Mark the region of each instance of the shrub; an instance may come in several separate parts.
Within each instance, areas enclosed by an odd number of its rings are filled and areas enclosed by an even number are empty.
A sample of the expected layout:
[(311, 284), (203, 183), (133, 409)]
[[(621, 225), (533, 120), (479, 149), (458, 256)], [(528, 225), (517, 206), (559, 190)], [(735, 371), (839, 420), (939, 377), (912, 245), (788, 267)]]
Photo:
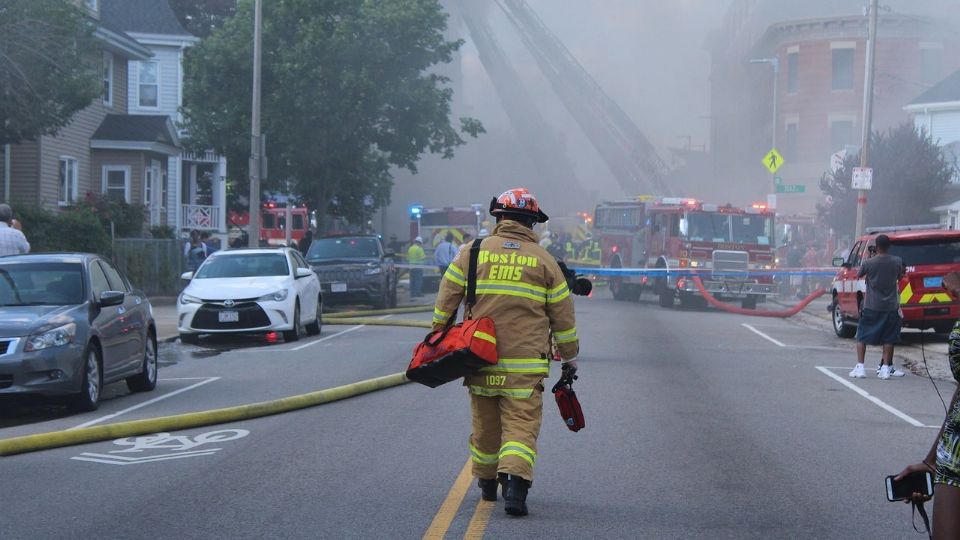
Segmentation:
[(24, 233), (31, 245), (31, 252), (52, 252), (63, 251), (96, 253), (107, 256), (111, 256), (111, 241), (98, 218), (90, 208), (79, 207), (63, 212), (52, 212), (40, 207), (18, 206), (15, 210), (15, 215), (21, 222)]
[(150, 226), (149, 233), (150, 237), (156, 239), (176, 239), (176, 233), (174, 228), (170, 226), (162, 225)]
[(88, 192), (83, 202), (77, 204), (77, 208), (89, 208), (99, 220), (109, 235), (112, 221), (114, 235), (118, 238), (134, 238), (143, 237), (146, 217), (146, 209), (145, 205), (132, 204), (114, 200), (102, 195), (98, 195)]

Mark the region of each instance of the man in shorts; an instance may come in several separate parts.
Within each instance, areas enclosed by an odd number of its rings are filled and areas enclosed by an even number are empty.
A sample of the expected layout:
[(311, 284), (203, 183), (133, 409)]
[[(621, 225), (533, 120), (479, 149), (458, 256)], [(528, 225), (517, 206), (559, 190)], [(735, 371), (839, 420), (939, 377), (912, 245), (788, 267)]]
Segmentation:
[(892, 362), (895, 343), (899, 343), (902, 318), (900, 314), (898, 281), (905, 275), (905, 268), (900, 257), (889, 255), (890, 241), (888, 235), (880, 234), (875, 239), (875, 251), (871, 249), (871, 256), (861, 264), (857, 277), (865, 277), (866, 293), (856, 335), (857, 347), (857, 364), (848, 376), (863, 379), (866, 375), (864, 364), (867, 345), (882, 345), (881, 365), (878, 374), (879, 378), (885, 380), (893, 376), (903, 376), (903, 371), (894, 370)]

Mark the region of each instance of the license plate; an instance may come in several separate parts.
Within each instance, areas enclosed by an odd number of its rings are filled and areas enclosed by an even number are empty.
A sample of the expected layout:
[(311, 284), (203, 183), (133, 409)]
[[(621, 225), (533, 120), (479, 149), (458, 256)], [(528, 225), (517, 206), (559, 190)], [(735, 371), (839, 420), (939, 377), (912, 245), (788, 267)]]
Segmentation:
[(942, 277), (939, 276), (935, 277), (924, 277), (923, 282), (923, 286), (926, 288), (940, 288), (942, 283)]
[(331, 292), (337, 293), (338, 292), (347, 292), (347, 284), (345, 283), (332, 283), (331, 286)]
[(220, 311), (218, 314), (219, 322), (223, 323), (234, 322), (239, 322), (239, 312), (235, 311)]

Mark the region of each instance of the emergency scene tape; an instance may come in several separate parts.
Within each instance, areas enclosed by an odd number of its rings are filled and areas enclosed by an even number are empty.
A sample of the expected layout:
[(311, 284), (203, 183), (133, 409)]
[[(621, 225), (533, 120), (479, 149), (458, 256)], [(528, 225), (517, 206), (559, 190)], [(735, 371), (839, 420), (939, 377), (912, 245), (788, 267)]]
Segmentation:
[(699, 0), (695, 1), (393, 0), (330, 2), (291, 0), (3, 0), (0, 11), (0, 540), (121, 539), (739, 539), (960, 538), (960, 200), (957, 160), (960, 153), (960, 12), (957, 0)]

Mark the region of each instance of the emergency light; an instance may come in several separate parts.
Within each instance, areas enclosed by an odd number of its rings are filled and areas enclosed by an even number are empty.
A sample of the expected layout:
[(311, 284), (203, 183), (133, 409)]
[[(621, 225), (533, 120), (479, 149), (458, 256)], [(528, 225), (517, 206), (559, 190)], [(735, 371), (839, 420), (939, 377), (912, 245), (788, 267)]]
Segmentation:
[(410, 208), (410, 214), (411, 218), (416, 219), (420, 217), (422, 213), (423, 209), (423, 205), (412, 205)]

